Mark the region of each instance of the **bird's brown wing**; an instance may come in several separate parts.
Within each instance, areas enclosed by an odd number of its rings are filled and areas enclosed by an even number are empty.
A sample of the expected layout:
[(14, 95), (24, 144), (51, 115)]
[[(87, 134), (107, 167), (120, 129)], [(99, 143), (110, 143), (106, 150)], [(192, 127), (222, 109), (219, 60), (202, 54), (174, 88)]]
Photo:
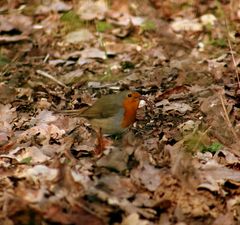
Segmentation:
[(128, 91), (124, 91), (115, 95), (108, 95), (104, 96), (99, 99), (90, 107), (86, 109), (76, 110), (64, 110), (59, 112), (62, 113), (66, 115), (77, 116), (84, 117), (90, 119), (106, 118), (114, 116), (121, 108), (123, 103), (123, 99), (127, 96), (128, 93), (131, 93)]
[(113, 95), (114, 96), (104, 96), (96, 102), (91, 107), (87, 109), (82, 113), (79, 115), (90, 119), (93, 118), (105, 118), (114, 116), (119, 110), (120, 106), (121, 108), (122, 101), (118, 101), (120, 100), (115, 98), (117, 97)]

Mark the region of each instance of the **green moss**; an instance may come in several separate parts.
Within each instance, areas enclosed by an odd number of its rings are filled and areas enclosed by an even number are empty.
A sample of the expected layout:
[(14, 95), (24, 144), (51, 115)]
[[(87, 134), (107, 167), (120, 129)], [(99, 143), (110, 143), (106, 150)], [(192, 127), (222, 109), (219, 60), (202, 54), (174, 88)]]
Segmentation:
[(126, 37), (123, 41), (124, 43), (135, 44), (141, 44), (140, 38), (139, 37), (135, 37), (129, 36), (130, 37)]
[(213, 29), (213, 25), (210, 23), (209, 23), (204, 26), (206, 30), (206, 32), (211, 33), (212, 29)]
[(0, 67), (1, 67), (9, 63), (10, 61), (8, 58), (0, 54)]
[(217, 18), (222, 19), (226, 18), (224, 10), (222, 6), (222, 5), (221, 1), (217, 0), (215, 0), (215, 7), (216, 5), (214, 12)]
[(227, 47), (227, 43), (225, 39), (213, 39), (209, 41), (209, 44), (213, 46), (223, 48)]
[(123, 70), (128, 69), (134, 69), (135, 66), (132, 62), (128, 61), (123, 61), (122, 63), (121, 61), (121, 66)]
[(187, 137), (187, 139), (185, 136), (184, 144), (184, 148), (186, 152), (190, 152), (193, 153), (195, 152), (199, 149), (201, 149), (203, 145), (201, 140), (200, 139), (200, 135), (197, 134), (199, 133), (194, 133), (196, 134), (193, 134)]
[(23, 159), (20, 161), (20, 163), (25, 164), (30, 164), (32, 160), (32, 157), (27, 157)]
[(146, 31), (152, 31), (156, 30), (156, 26), (155, 22), (150, 20), (146, 20), (141, 26), (141, 28), (143, 32)]
[(96, 21), (96, 28), (97, 32), (104, 32), (108, 30), (110, 30), (114, 27), (112, 25), (104, 21)]
[(64, 26), (64, 30), (67, 32), (75, 30), (81, 28), (85, 26), (85, 24), (75, 12), (71, 11), (65, 13), (61, 16), (60, 20), (63, 24)]
[(195, 130), (194, 132), (184, 137), (183, 146), (186, 152), (193, 154), (199, 151), (203, 153), (208, 152), (210, 152), (214, 154), (219, 150), (222, 148), (222, 144), (218, 143), (220, 142), (215, 142), (208, 136), (208, 132), (203, 132), (199, 130)]
[(184, 139), (183, 144), (185, 151), (193, 154), (198, 151), (203, 149), (205, 146), (209, 146), (211, 142), (210, 138), (209, 138), (207, 133), (199, 130), (195, 130), (194, 132), (190, 134), (185, 136)]

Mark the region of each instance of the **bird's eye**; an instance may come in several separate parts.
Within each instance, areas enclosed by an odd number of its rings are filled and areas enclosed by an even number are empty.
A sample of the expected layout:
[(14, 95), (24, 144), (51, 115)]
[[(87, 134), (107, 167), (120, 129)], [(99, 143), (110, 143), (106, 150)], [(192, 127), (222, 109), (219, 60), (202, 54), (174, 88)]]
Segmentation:
[(128, 94), (128, 97), (132, 97), (132, 94)]

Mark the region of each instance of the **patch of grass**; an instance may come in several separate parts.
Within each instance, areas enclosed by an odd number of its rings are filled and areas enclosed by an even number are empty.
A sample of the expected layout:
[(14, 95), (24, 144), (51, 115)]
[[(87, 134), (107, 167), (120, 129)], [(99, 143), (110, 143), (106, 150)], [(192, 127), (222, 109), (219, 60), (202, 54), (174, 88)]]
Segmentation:
[(60, 20), (64, 25), (65, 31), (67, 32), (75, 30), (81, 28), (85, 26), (85, 24), (75, 12), (71, 11), (65, 13), (61, 16)]
[(204, 132), (197, 130), (196, 130), (192, 133), (187, 135), (183, 137), (184, 141), (183, 144), (185, 151), (193, 154), (202, 149), (206, 146), (210, 145), (211, 141), (209, 137), (208, 136), (206, 131)]
[(135, 37), (129, 36), (131, 37), (126, 37), (123, 41), (124, 43), (135, 44), (141, 44), (141, 42), (139, 38), (140, 37)]
[(146, 31), (152, 31), (156, 30), (156, 26), (155, 22), (150, 20), (146, 20), (141, 26), (141, 28), (143, 32)]
[(203, 144), (202, 143), (199, 139), (200, 139), (198, 135), (196, 134), (197, 133), (193, 134), (187, 137), (187, 138), (185, 137), (184, 143), (184, 147), (186, 152), (194, 153), (198, 149), (202, 148)]
[(102, 81), (113, 81), (114, 80), (114, 76), (113, 76), (111, 68), (109, 66), (105, 69), (107, 70), (105, 71), (103, 76), (101, 76), (99, 80)]
[(0, 54), (0, 67), (1, 67), (9, 63), (10, 61), (8, 58)]
[(96, 28), (97, 32), (102, 32), (102, 33), (108, 30), (110, 30), (114, 27), (112, 25), (104, 21), (97, 21), (96, 24)]
[(194, 3), (194, 1), (193, 1), (189, 0), (191, 1), (184, 2), (180, 4), (176, 2), (175, 4), (177, 5), (174, 7), (180, 8), (182, 10), (187, 9), (192, 7)]
[(223, 48), (227, 47), (227, 43), (225, 39), (213, 39), (209, 41), (209, 44), (213, 46)]
[(212, 152), (210, 153), (214, 154), (224, 146), (218, 142), (213, 142), (207, 133), (207, 130), (204, 132), (197, 130), (192, 133), (184, 137), (184, 147), (185, 151), (193, 154), (199, 151), (203, 153), (208, 152)]
[(214, 12), (214, 13), (217, 17), (218, 18), (226, 18), (225, 15), (224, 9), (223, 9), (221, 1), (217, 0), (215, 0), (215, 7), (216, 5)]
[(214, 154), (219, 150), (222, 148), (222, 144), (218, 143), (219, 142), (215, 142), (210, 145), (208, 146), (202, 146), (202, 149), (199, 151), (203, 152), (201, 153), (210, 152)]
[(206, 30), (206, 32), (210, 33), (212, 31), (213, 27), (213, 25), (209, 23), (204, 26), (204, 27)]
[(20, 161), (20, 163), (25, 164), (30, 164), (32, 160), (32, 157), (27, 157), (23, 159)]
[(134, 69), (135, 66), (132, 62), (128, 61), (123, 61), (122, 63), (121, 61), (121, 66), (123, 70), (128, 69)]

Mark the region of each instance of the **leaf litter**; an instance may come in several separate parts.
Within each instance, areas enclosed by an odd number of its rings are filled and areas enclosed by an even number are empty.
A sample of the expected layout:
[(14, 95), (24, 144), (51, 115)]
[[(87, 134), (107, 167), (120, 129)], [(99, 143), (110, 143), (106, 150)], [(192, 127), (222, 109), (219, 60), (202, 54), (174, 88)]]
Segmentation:
[[(232, 225), (240, 223), (239, 120), (239, 56), (239, 38), (238, 31), (239, 9), (227, 1), (204, 3), (183, 1), (179, 2), (150, 0), (139, 3), (135, 1), (50, 1), (42, 3), (35, 1), (31, 4), (20, 1), (1, 3), (0, 41), (1, 45), (0, 58), (1, 75), (0, 80), (0, 167), (2, 174), (0, 181), (0, 224), (112, 224), (116, 225), (153, 224), (197, 224)], [(126, 89), (138, 90), (146, 99), (146, 103), (139, 108), (136, 122), (123, 137), (107, 137), (107, 146), (100, 157), (93, 153), (97, 143), (97, 135), (86, 119), (62, 115), (56, 112), (65, 109), (79, 110), (92, 105), (100, 96), (117, 92)]]

